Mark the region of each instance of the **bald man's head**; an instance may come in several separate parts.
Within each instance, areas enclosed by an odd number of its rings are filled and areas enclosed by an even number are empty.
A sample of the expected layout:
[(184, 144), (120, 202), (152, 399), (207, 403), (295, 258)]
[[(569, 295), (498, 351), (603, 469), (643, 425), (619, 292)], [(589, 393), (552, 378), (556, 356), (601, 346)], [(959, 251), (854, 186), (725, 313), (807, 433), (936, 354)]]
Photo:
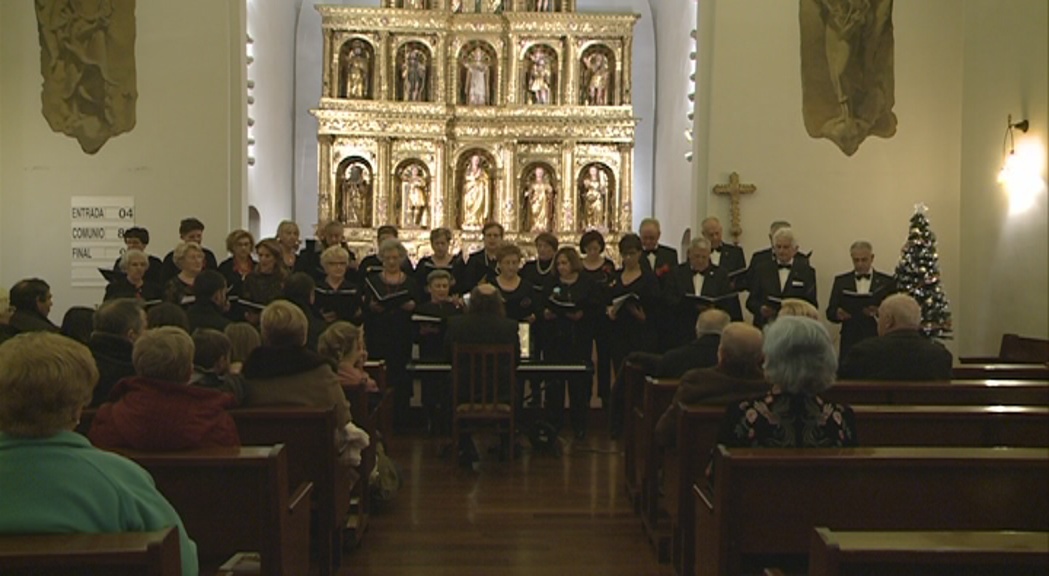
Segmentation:
[(914, 298), (907, 294), (899, 293), (887, 297), (880, 306), (878, 312), (878, 331), (879, 335), (901, 330), (920, 330), (922, 320), (921, 307)]
[(760, 330), (749, 324), (742, 322), (732, 322), (723, 330), (718, 351), (718, 366), (726, 370), (736, 372), (747, 372), (761, 366), (763, 360), (762, 351), (762, 334)]
[(695, 328), (696, 336), (700, 337), (706, 334), (721, 334), (725, 328), (731, 321), (729, 314), (719, 309), (712, 308), (704, 311), (698, 316)]

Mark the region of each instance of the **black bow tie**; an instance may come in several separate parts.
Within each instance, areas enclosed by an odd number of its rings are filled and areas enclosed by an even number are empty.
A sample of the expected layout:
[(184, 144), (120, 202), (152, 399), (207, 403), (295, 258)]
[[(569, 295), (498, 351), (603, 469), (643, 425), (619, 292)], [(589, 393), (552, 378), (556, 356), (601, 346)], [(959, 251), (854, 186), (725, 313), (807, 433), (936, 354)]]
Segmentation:
[(724, 245), (720, 245), (714, 248), (713, 247), (713, 251), (720, 252), (722, 252), (723, 246)]
[(790, 263), (786, 264), (782, 263), (777, 263), (778, 269), (788, 269), (788, 270), (792, 268), (792, 264)]
[(872, 276), (868, 273), (869, 274), (856, 274), (855, 277), (857, 281), (860, 280), (871, 280)]
[(646, 256), (651, 254), (655, 254), (656, 253), (656, 249), (647, 249), (643, 250), (643, 252)]

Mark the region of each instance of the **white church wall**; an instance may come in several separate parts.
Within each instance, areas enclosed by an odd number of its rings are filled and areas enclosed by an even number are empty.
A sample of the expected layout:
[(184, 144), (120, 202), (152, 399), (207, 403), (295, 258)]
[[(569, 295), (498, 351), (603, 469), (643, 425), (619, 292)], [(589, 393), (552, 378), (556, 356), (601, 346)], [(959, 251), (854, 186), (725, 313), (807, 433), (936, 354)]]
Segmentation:
[(69, 305), (92, 305), (102, 300), (102, 288), (72, 288), (70, 278), (70, 208), (72, 196), (134, 196), (137, 224), (151, 230), (151, 252), (161, 256), (176, 243), (179, 218), (195, 214), (206, 223), (205, 243), (222, 255), (226, 231), (241, 224), (245, 173), (244, 136), (243, 52), (245, 25), (243, 0), (182, 0), (178, 2), (139, 2), (136, 11), (137, 123), (133, 130), (109, 140), (95, 156), (83, 153), (75, 140), (51, 131), (41, 113), (40, 51), (33, 2), (0, 2), (2, 33), (0, 37), (0, 147), (4, 151), (0, 161), (0, 259), (0, 283), (5, 289), (19, 279), (36, 275), (51, 283), (55, 304), (51, 319), (58, 322)]
[[(959, 335), (959, 352), (968, 355), (996, 354), (1002, 333), (1008, 332), (1049, 339), (1049, 230), (1045, 187), (1049, 125), (1047, 90), (1049, 83), (1049, 31), (1049, 5), (1042, 0), (966, 0), (964, 12), (964, 81), (963, 90), (961, 194), (961, 242), (964, 278), (961, 302), (965, 324)], [(1026, 157), (1030, 153), (1042, 186), (1030, 207), (1019, 211), (996, 180), (1001, 163), (1007, 114), (1012, 114), (1014, 123), (1025, 118), (1031, 123), (1027, 134), (1015, 131), (1017, 153)]]
[(707, 181), (696, 183), (696, 194), (706, 195), (707, 213), (720, 217), (728, 229), (729, 204), (726, 198), (710, 196), (711, 186), (726, 181), (733, 170), (739, 172), (743, 182), (757, 184), (757, 194), (743, 199), (743, 232), (741, 243), (748, 254), (767, 245), (767, 226), (774, 219), (792, 221), (803, 251), (814, 251), (812, 262), (817, 271), (821, 309), (825, 307), (834, 275), (852, 269), (847, 249), (854, 240), (865, 239), (874, 243), (877, 269), (891, 271), (897, 262), (915, 203), (926, 202), (934, 231), (938, 236), (943, 285), (952, 302), (956, 325), (962, 329), (961, 296), (959, 201), (961, 162), (962, 13), (955, 0), (934, 0), (895, 3), (895, 112), (899, 120), (898, 132), (890, 139), (868, 138), (853, 157), (847, 157), (829, 140), (811, 139), (802, 123), (798, 3), (751, 0), (707, 0), (714, 22), (712, 48), (701, 55), (701, 70), (709, 70), (710, 77), (701, 85), (698, 97), (708, 99), (710, 124), (706, 141), (696, 145), (707, 155)]

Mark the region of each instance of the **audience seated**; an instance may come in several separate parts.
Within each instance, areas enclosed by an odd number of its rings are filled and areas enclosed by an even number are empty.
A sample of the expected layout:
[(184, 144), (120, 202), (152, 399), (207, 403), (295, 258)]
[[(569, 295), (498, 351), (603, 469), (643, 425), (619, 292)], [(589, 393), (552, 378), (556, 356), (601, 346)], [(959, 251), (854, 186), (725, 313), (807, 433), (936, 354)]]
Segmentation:
[(87, 344), (91, 333), (93, 329), (93, 321), (94, 309), (86, 306), (74, 306), (69, 308), (63, 316), (60, 333), (83, 344)]
[(950, 380), (953, 356), (942, 344), (932, 340), (921, 333), (921, 307), (911, 296), (904, 294), (895, 294), (886, 298), (879, 307), (877, 322), (879, 336), (861, 341), (850, 349), (842, 364), (839, 376), (844, 379), (887, 380)]
[(191, 332), (195, 330), (204, 328), (222, 331), (231, 321), (224, 316), (229, 307), (227, 296), (227, 284), (225, 279), (219, 272), (212, 270), (204, 270), (196, 279), (194, 283), (195, 300), (186, 310)]
[(230, 361), (232, 345), (229, 338), (221, 331), (205, 328), (195, 330), (192, 337), (194, 346), (193, 367), (193, 373), (190, 379), (190, 384), (195, 386), (227, 393), (233, 396), (235, 400), (235, 406), (242, 404), (244, 396), (243, 377), (230, 371)]
[(134, 375), (135, 371), (132, 361), (133, 343), (145, 332), (147, 325), (146, 314), (139, 301), (129, 298), (121, 298), (104, 302), (94, 314), (94, 330), (89, 338), (88, 345), (99, 371), (100, 375), (90, 406), (97, 407), (105, 402), (113, 386), (122, 379)]
[(731, 401), (740, 400), (759, 394), (768, 387), (762, 372), (762, 334), (757, 328), (742, 322), (733, 322), (723, 329), (717, 351), (717, 366), (688, 370), (682, 377), (671, 404), (658, 421), (655, 430), (659, 443), (665, 446), (672, 446), (676, 443), (678, 419), (681, 411), (680, 404), (693, 405), (723, 405)]
[(95, 445), (104, 448), (127, 448), (146, 451), (173, 451), (215, 446), (236, 446), (240, 444), (234, 420), (225, 410), (235, 404), (231, 394), (188, 385), (193, 369), (194, 344), (190, 336), (179, 328), (165, 327), (147, 331), (135, 341), (132, 358), (136, 376), (119, 381), (110, 394), (110, 400), (99, 408), (88, 435)]
[(363, 329), (349, 322), (337, 321), (327, 328), (322, 334), (319, 340), (318, 349), (319, 354), (328, 359), (335, 367), (338, 380), (341, 386), (365, 386), (371, 391), (378, 391), (377, 383), (368, 374), (363, 367), (367, 359), (367, 353), (364, 346)]
[(783, 300), (780, 308), (775, 317), (792, 316), (798, 316), (812, 319), (819, 320), (819, 312), (817, 308), (807, 301), (797, 298), (787, 298)]
[(226, 326), (224, 332), (229, 339), (231, 344), (230, 365), (230, 373), (241, 373), (243, 365), (253, 350), (261, 346), (261, 337), (255, 327), (246, 322), (234, 322)]
[(0, 508), (0, 534), (82, 533), (153, 531), (172, 526), (178, 526), (183, 576), (196, 576), (198, 572), (196, 545), (188, 536), (177, 512), (157, 490), (149, 474), (126, 458), (96, 449), (82, 436), (72, 431), (79, 421), (82, 410), (89, 403), (98, 372), (86, 346), (56, 334), (34, 333), (16, 336), (0, 347), (0, 424), (0, 489), (4, 503)]
[(697, 318), (694, 329), (696, 338), (687, 344), (668, 351), (662, 356), (656, 368), (655, 374), (656, 378), (679, 378), (687, 371), (698, 368), (707, 368), (716, 365), (718, 361), (718, 351), (722, 332), (730, 322), (729, 314), (719, 309), (710, 309), (701, 313)]
[(9, 322), (14, 310), (10, 305), (9, 297), (4, 296), (0, 296), (0, 344), (17, 334), (16, 330), (10, 326)]
[(284, 284), (283, 291), (283, 297), (298, 307), (307, 318), (307, 340), (306, 347), (311, 350), (316, 351), (319, 337), (327, 326), (326, 322), (314, 309), (316, 283), (310, 275), (304, 272), (295, 272), (288, 277)]
[(61, 329), (52, 323), (48, 318), (52, 305), (52, 297), (49, 284), (38, 278), (20, 280), (10, 289), (9, 298), (10, 304), (14, 310), (7, 324), (17, 333), (27, 332), (42, 331), (58, 333)]
[(148, 329), (170, 326), (179, 328), (188, 333), (190, 329), (189, 319), (184, 309), (180, 306), (176, 304), (168, 302), (163, 302), (149, 308), (146, 313)]
[(344, 430), (351, 419), (349, 406), (338, 380), (327, 359), (306, 348), (308, 324), (305, 315), (299, 307), (285, 300), (277, 300), (266, 306), (260, 317), (262, 345), (251, 352), (242, 370), (245, 380), (245, 406), (274, 406), (284, 405), (335, 408), (338, 431), (344, 448), (348, 439)]
[(855, 419), (850, 407), (824, 401), (818, 394), (833, 385), (838, 360), (830, 337), (822, 324), (809, 318), (789, 316), (775, 319), (765, 330), (763, 346), (765, 378), (771, 388), (765, 395), (728, 405), (717, 443), (732, 447), (802, 448), (857, 446)]

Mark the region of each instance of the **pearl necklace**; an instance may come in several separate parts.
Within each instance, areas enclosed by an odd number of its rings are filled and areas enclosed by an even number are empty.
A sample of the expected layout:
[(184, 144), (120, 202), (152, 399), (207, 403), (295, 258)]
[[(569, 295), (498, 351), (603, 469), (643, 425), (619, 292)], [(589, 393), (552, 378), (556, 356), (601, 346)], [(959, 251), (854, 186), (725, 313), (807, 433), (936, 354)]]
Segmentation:
[(554, 259), (551, 259), (546, 269), (544, 270), (541, 265), (541, 261), (537, 257), (536, 264), (536, 268), (539, 275), (545, 275), (549, 273), (552, 269), (554, 265)]

